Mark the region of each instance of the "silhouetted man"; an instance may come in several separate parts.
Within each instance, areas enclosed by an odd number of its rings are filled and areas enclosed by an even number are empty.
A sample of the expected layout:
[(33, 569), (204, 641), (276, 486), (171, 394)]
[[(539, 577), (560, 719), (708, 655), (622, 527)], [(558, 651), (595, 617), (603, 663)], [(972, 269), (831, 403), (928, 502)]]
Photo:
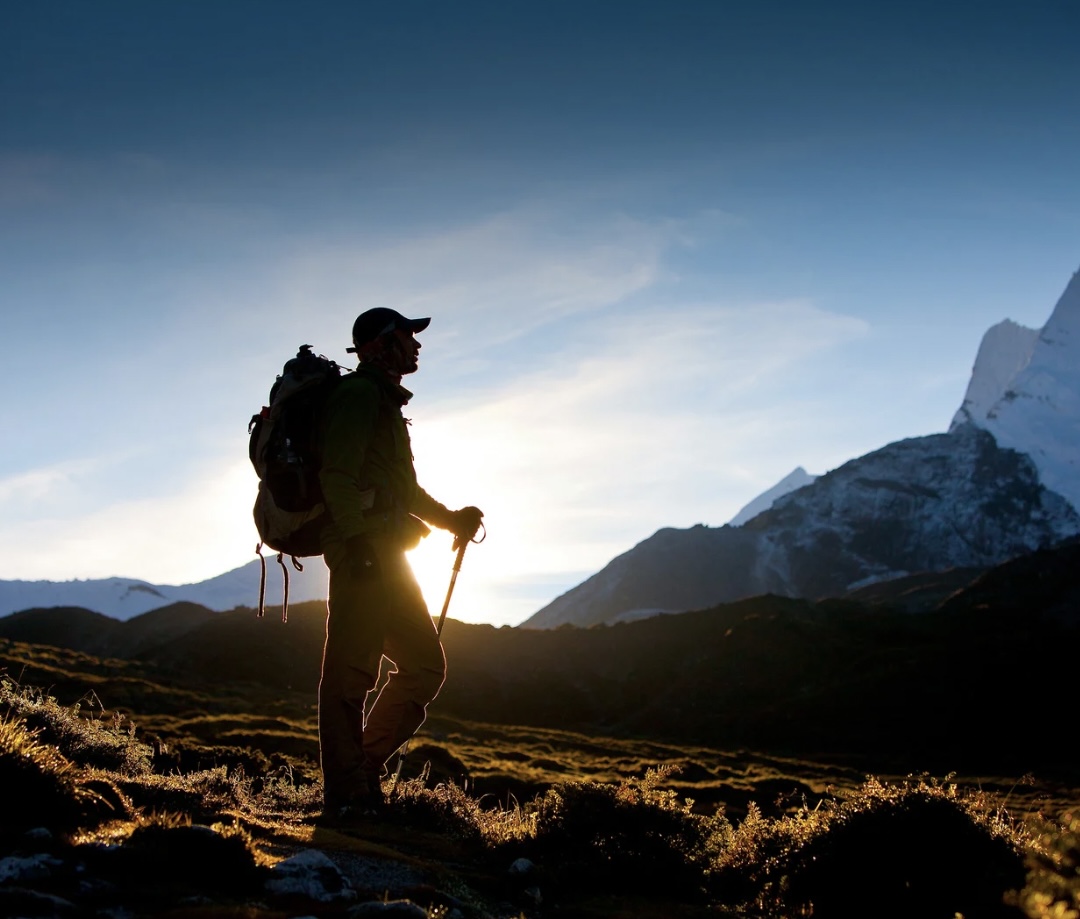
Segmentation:
[[(357, 370), (343, 378), (329, 398), (320, 422), (321, 485), (330, 520), (322, 535), (322, 548), (330, 573), (327, 630), (319, 692), (320, 757), (324, 781), (324, 817), (331, 820), (378, 813), (384, 803), (381, 780), (386, 762), (425, 720), (427, 704), (437, 696), (445, 677), (445, 660), (439, 636), (404, 553), (429, 532), (423, 521), (452, 532), (459, 539), (472, 539), (481, 523), (482, 512), (474, 506), (451, 512), (417, 484), (407, 424), (401, 410), (413, 395), (401, 385), (402, 376), (417, 371), (420, 344), (414, 336), (428, 326), (430, 318), (409, 319), (386, 307), (362, 313), (353, 324), (353, 349), (360, 361)], [(383, 654), (396, 665), (364, 722), (365, 699), (376, 683)]]

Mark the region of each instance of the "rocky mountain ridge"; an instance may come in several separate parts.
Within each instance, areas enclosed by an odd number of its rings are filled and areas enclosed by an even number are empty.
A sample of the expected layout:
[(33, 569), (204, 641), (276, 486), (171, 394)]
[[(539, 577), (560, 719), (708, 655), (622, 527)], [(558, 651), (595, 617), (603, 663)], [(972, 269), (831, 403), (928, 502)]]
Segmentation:
[(990, 433), (966, 424), (948, 433), (901, 441), (849, 462), (785, 497), (741, 527), (663, 529), (608, 564), (604, 569), (542, 609), (522, 625), (531, 628), (552, 628), (569, 623), (582, 626), (633, 618), (633, 610), (678, 611), (702, 608), (764, 593), (813, 599), (841, 595), (866, 585), (919, 572), (956, 567), (990, 567), (1034, 549), (1053, 545), (1080, 532), (1080, 516), (1065, 499), (1040, 485), (1034, 463), (1024, 454), (998, 447)]

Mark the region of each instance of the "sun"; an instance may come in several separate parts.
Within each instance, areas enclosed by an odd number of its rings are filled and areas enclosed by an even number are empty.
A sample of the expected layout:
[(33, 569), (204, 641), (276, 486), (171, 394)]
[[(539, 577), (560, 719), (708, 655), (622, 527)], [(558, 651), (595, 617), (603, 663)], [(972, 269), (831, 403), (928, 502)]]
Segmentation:
[(406, 554), (427, 603), (429, 611), (433, 617), (438, 617), (442, 609), (451, 577), (455, 556), (452, 550), (452, 536), (444, 532), (435, 530), (416, 548)]

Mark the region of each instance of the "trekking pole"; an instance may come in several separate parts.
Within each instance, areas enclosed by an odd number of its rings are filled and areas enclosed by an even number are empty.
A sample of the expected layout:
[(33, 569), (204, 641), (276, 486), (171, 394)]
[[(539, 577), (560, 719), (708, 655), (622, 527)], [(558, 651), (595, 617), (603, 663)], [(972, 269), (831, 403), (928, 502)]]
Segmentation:
[(440, 616), (436, 627), (437, 635), (440, 637), (444, 625), (455, 584), (462, 565), (463, 559), (468, 543), (466, 540), (461, 540), (456, 556), (449, 585)]
[[(480, 544), (486, 537), (486, 528), (484, 528), (484, 535), (478, 540), (458, 539), (455, 543), (457, 551), (448, 588), (440, 616), (436, 628), (437, 636), (441, 638), (441, 634), (447, 614), (450, 602), (466, 549), (470, 541)], [(410, 737), (398, 751), (398, 761), (394, 773), (390, 793), (392, 794), (398, 783), (407, 751), (412, 738)]]

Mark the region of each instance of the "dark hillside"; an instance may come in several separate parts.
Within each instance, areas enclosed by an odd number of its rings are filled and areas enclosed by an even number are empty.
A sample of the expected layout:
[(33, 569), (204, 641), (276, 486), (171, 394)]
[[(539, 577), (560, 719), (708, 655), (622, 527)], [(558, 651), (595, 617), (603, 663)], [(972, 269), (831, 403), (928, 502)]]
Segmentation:
[(987, 571), (966, 589), (949, 598), (941, 607), (946, 613), (989, 611), (998, 617), (1022, 617), (1036, 611), (1042, 616), (1059, 619), (1075, 626), (1080, 625), (1080, 538), (1074, 538), (1053, 549), (1041, 550)]
[(874, 583), (846, 593), (842, 598), (871, 606), (886, 606), (899, 611), (913, 613), (930, 612), (955, 593), (968, 587), (988, 569), (969, 567), (965, 568), (953, 568), (938, 572), (926, 572)]
[(0, 618), (0, 638), (73, 650), (102, 657), (130, 658), (148, 649), (168, 644), (183, 635), (216, 618), (219, 614), (196, 604), (180, 602), (123, 621), (86, 609), (75, 607), (60, 607), (26, 610)]
[(29, 609), (0, 618), (0, 637), (22, 642), (52, 646), (90, 653), (96, 653), (108, 636), (122, 624), (117, 620), (99, 613), (76, 607), (54, 607)]
[[(1080, 650), (1076, 595), (1080, 544), (1073, 542), (1001, 565), (922, 616), (898, 611), (889, 601), (869, 605), (848, 600), (808, 601), (767, 595), (699, 611), (607, 626), (545, 630), (502, 628), (448, 621), (444, 633), (450, 676), (431, 714), (483, 722), (711, 746), (890, 763), (896, 769), (1029, 771), (1074, 776), (1077, 766), (1066, 746), (1053, 740), (1073, 717), (1074, 675), (1070, 666), (1047, 666), (1048, 660), (1075, 661)], [(303, 693), (314, 703), (324, 630), (325, 605), (314, 601), (291, 608), (288, 624), (273, 610), (260, 620), (248, 609), (213, 615), (172, 641), (138, 652), (131, 661), (160, 681), (220, 693), (232, 684)]]
[(910, 616), (867, 612), (857, 606), (766, 597), (705, 611), (589, 630), (530, 633), (530, 648), (494, 630), (479, 638), (454, 623), (445, 636), (452, 671), (439, 706), (478, 719), (675, 740), (727, 748), (744, 747), (820, 756), (865, 756), (932, 769), (995, 767), (1012, 771), (1075, 770), (1073, 758), (1063, 746), (1048, 742), (1067, 720), (1074, 677), (1068, 669), (1045, 667), (1047, 648), (1069, 661), (1080, 651), (1080, 632), (1037, 617), (988, 624), (984, 614)]
[(139, 615), (121, 623), (119, 628), (105, 633), (102, 651), (112, 656), (130, 658), (156, 647), (166, 645), (222, 615), (194, 603), (180, 602)]
[(291, 605), (287, 622), (282, 621), (280, 608), (268, 608), (264, 617), (258, 618), (253, 610), (242, 609), (213, 614), (203, 624), (168, 643), (143, 651), (136, 655), (138, 659), (180, 679), (193, 678), (212, 681), (247, 682), (312, 692), (316, 691), (324, 636), (326, 608), (323, 600)]
[[(284, 762), (237, 745), (202, 751), (211, 757), (172, 757), (111, 712), (63, 706), (40, 690), (0, 682), (0, 769), (6, 793), (0, 829), (0, 916), (309, 916), (324, 919), (381, 915), (473, 919), (538, 919), (551, 916), (701, 918), (723, 916), (967, 916), (1011, 918), (1066, 915), (1076, 898), (1074, 822), (1041, 820), (1028, 829), (1004, 811), (1012, 797), (924, 777), (892, 782), (870, 777), (851, 787), (814, 789), (787, 770), (756, 786), (772, 816), (754, 802), (736, 816), (726, 808), (734, 786), (723, 780), (720, 809), (698, 810), (667, 784), (690, 756), (702, 759), (710, 751), (668, 751), (658, 767), (632, 768), (641, 758), (612, 739), (562, 738), (632, 755), (631, 773), (604, 780), (563, 774), (523, 802), (498, 806), (490, 795), (425, 776), (384, 783), (386, 817), (337, 826), (318, 819), (322, 785)], [(488, 729), (474, 739), (504, 745), (498, 756), (528, 757), (513, 735)], [(743, 775), (765, 764), (740, 755), (718, 754)], [(544, 744), (554, 757), (559, 737), (550, 731)], [(233, 725), (243, 717), (203, 718)]]

